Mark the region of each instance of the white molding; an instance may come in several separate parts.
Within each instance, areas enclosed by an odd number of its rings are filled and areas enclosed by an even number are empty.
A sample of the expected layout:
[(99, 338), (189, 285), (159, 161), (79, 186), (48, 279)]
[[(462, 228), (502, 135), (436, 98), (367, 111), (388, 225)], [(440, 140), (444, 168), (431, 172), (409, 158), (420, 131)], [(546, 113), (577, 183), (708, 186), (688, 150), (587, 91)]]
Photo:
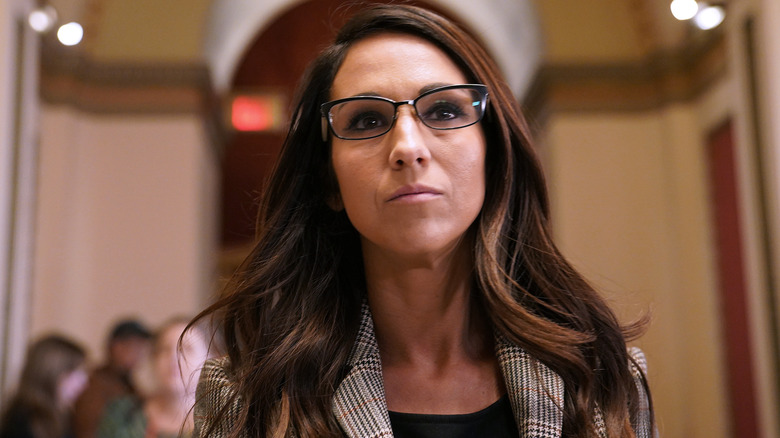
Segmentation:
[(11, 0), (0, 7), (0, 88), (0, 175), (0, 359), (0, 390), (5, 395), (11, 388), (9, 382), (14, 382), (22, 365), (28, 340), (30, 301), (32, 278), (36, 192), (38, 83), (38, 67), (39, 37), (28, 27), (18, 28), (25, 15), (33, 6), (32, 0)]

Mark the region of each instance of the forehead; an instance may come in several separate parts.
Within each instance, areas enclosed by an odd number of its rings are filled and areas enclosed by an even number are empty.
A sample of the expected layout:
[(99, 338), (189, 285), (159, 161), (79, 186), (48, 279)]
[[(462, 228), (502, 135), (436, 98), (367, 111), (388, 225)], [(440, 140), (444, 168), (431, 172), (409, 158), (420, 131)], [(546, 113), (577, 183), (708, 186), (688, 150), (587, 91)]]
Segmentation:
[(396, 33), (383, 33), (367, 37), (353, 44), (347, 52), (345, 58), (336, 75), (332, 85), (331, 98), (336, 99), (366, 93), (376, 93), (390, 98), (407, 99), (415, 97), (419, 90), (431, 84), (458, 84), (467, 82), (465, 75), (444, 51), (425, 39), (412, 35)]

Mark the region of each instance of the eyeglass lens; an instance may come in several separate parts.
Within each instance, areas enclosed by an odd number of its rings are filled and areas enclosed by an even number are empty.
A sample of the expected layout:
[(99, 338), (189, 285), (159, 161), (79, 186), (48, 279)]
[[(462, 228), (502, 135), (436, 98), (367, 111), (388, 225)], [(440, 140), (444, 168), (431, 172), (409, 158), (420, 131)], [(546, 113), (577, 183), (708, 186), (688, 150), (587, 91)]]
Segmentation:
[[(414, 102), (415, 109), (418, 117), (428, 127), (441, 130), (462, 128), (475, 123), (481, 118), (483, 107), (482, 103), (483, 95), (474, 88), (450, 88), (423, 95)], [(346, 101), (333, 106), (330, 111), (330, 119), (332, 128), (337, 136), (347, 139), (363, 139), (379, 136), (389, 131), (393, 124), (396, 112), (396, 105), (391, 101), (373, 97), (365, 97)]]

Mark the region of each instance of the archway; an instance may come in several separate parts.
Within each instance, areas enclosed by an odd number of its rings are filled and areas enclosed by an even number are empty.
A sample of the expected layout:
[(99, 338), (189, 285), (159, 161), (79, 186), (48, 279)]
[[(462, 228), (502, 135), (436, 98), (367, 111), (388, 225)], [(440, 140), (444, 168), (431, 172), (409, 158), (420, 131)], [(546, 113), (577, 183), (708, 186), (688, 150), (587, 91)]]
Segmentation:
[[(222, 219), (221, 240), (223, 249), (237, 248), (237, 257), (241, 257), (253, 237), (258, 195), (283, 141), (290, 103), (298, 81), (308, 63), (332, 38), (335, 31), (352, 11), (344, 0), (315, 0), (311, 1), (263, 2), (217, 2), (209, 34), (208, 54), (215, 88), (218, 94), (231, 104), (234, 116), (239, 110), (237, 97), (255, 99), (255, 113), (252, 119), (268, 119), (264, 126), (231, 131), (224, 148), (222, 163)], [(468, 29), (492, 51), (502, 67), (513, 64), (506, 73), (518, 97), (524, 93), (538, 62), (539, 42), (535, 18), (525, 1), (490, 8), (482, 3), (478, 8), (466, 2), (428, 1), (409, 2), (427, 6), (459, 22)], [(227, 26), (232, 32), (216, 32), (217, 28)], [(483, 20), (476, 19), (487, 12), (490, 17)], [(258, 26), (250, 32), (247, 23)], [(228, 26), (229, 16), (237, 22)], [(232, 263), (227, 261), (226, 271), (230, 271)], [(236, 9), (230, 9), (224, 4), (233, 4)], [(515, 22), (508, 22), (513, 13)], [(233, 45), (241, 45), (240, 51)]]
[[(485, 0), (478, 2), (467, 0), (428, 0), (427, 3), (457, 19), (479, 35), (496, 59), (517, 96), (523, 96), (540, 62), (542, 45), (538, 19), (531, 0), (516, 0), (509, 2), (502, 0)], [(234, 74), (247, 48), (259, 32), (266, 28), (285, 12), (307, 0), (268, 0), (262, 1), (223, 0), (213, 3), (206, 29), (204, 45), (204, 54), (210, 69), (215, 90), (220, 94), (228, 90)]]

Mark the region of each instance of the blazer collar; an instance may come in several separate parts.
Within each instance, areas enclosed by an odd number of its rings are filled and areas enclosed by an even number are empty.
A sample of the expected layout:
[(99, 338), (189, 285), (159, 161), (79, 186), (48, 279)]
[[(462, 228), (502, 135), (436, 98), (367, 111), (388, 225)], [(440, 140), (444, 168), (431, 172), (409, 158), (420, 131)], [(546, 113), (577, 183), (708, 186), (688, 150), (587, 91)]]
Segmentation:
[[(350, 371), (337, 388), (333, 398), (332, 410), (346, 435), (351, 438), (376, 438), (393, 436), (386, 401), (379, 350), (374, 332), (373, 321), (368, 304), (364, 302), (362, 309), (361, 324), (349, 361)], [(526, 351), (497, 334), (496, 339), (496, 353), (509, 395), (520, 437), (559, 438), (562, 430), (564, 389), (562, 379), (550, 369), (529, 355)]]
[(564, 387), (562, 378), (549, 368), (531, 356), (522, 348), (510, 342), (501, 335), (496, 335), (496, 353), (510, 400), (518, 429), (521, 437), (538, 437), (547, 438), (560, 437), (562, 432), (563, 418)]

